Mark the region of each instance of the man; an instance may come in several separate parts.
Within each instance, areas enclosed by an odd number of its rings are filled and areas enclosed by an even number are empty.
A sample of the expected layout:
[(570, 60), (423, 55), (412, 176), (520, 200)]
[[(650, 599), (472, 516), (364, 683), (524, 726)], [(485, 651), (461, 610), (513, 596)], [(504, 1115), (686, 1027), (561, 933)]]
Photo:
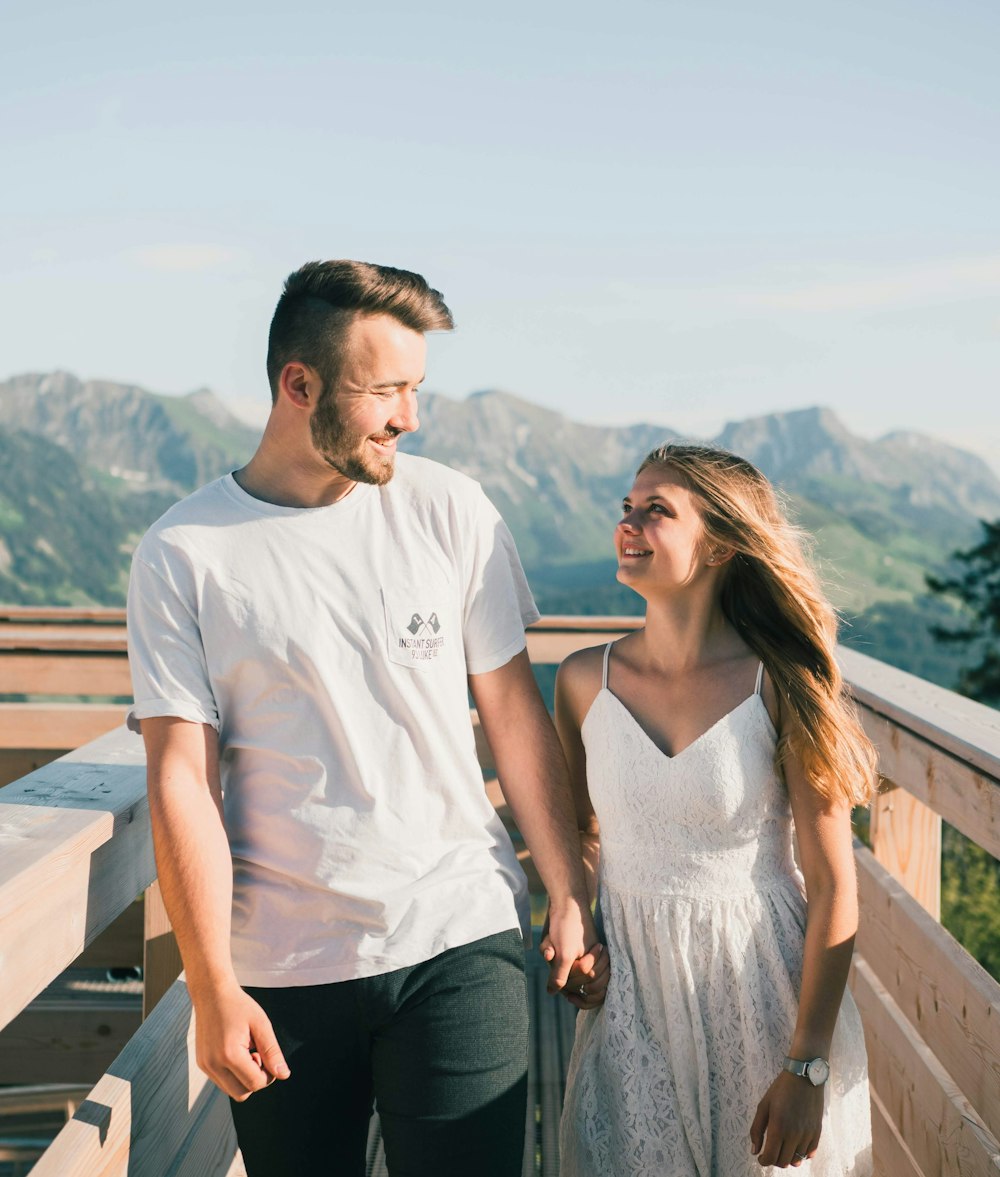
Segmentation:
[(550, 990), (583, 988), (579, 1004), (598, 1001), (608, 971), (590, 919), (564, 762), (526, 660), (524, 626), (538, 618), (508, 531), (478, 486), (460, 473), (396, 451), (398, 437), (417, 428), (417, 389), (424, 377), (425, 331), (451, 329), (452, 318), (440, 295), (413, 273), (349, 261), (308, 264), (288, 278), (271, 325), (267, 362), (274, 405), (259, 448), (247, 465), (177, 504), (151, 529), (135, 553), (129, 596), (129, 640), (137, 719), (146, 742), (154, 839), (164, 899), (178, 938), (196, 1016), (198, 1064), (229, 1096), (249, 1177), (363, 1172), (366, 1135), (374, 1095), (392, 1174), (518, 1174), (521, 1165), (527, 1051), (522, 935), (527, 919), (525, 880), (482, 786), (468, 710), (470, 688), (506, 795), (550, 895)]

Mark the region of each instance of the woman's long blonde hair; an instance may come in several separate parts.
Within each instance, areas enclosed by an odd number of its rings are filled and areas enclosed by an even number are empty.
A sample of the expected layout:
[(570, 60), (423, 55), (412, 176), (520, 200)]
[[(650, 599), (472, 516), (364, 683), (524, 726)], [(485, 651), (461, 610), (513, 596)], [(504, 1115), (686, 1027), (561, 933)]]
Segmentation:
[(665, 445), (649, 453), (638, 469), (663, 466), (682, 476), (698, 498), (708, 542), (733, 553), (727, 564), (720, 604), (728, 621), (763, 662), (775, 686), (786, 714), (790, 711), (793, 722), (784, 724), (776, 755), (779, 766), (790, 753), (799, 758), (813, 787), (828, 800), (867, 804), (877, 783), (877, 756), (858, 719), (856, 709), (846, 691), (835, 654), (838, 620), (806, 556), (804, 534), (790, 523), (770, 482), (749, 462), (724, 450), (679, 443)]

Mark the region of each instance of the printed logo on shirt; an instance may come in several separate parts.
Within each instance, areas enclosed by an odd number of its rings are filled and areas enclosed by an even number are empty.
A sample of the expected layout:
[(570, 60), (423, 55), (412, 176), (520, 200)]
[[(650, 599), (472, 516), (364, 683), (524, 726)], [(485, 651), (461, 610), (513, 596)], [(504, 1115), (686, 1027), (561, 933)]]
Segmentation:
[(413, 611), (408, 622), (397, 635), (398, 650), (409, 661), (418, 662), (431, 660), (437, 657), (445, 645), (445, 636), (441, 631), (442, 625), (436, 611), (429, 612), (426, 616), (417, 611)]
[(447, 613), (439, 604), (434, 608), (427, 600), (414, 602), (407, 592), (397, 590), (388, 592), (383, 588), (388, 654), (391, 661), (404, 666), (418, 667), (430, 664), (442, 654), (448, 641)]

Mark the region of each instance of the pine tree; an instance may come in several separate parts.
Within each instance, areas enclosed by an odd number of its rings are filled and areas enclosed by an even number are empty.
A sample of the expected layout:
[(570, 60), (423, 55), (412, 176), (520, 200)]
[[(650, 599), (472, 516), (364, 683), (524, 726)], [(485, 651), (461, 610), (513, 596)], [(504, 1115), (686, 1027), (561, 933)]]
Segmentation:
[[(977, 546), (952, 554), (957, 566), (953, 575), (942, 578), (927, 576), (927, 585), (933, 593), (959, 602), (965, 623), (959, 628), (932, 627), (932, 633), (939, 642), (965, 646), (977, 661), (960, 671), (956, 689), (964, 695), (991, 706), (1000, 706), (1000, 521), (980, 521), (985, 535)], [(995, 978), (1000, 979), (1000, 862), (979, 846), (948, 826), (944, 828), (942, 874), (942, 923)]]
[(960, 603), (966, 623), (955, 629), (936, 626), (931, 630), (938, 641), (951, 644), (964, 644), (978, 660), (960, 673), (957, 689), (969, 697), (991, 706), (1000, 706), (1000, 519), (993, 522), (981, 521), (984, 537), (977, 546), (953, 553), (956, 568), (952, 576), (926, 578), (929, 589), (939, 596), (955, 599)]

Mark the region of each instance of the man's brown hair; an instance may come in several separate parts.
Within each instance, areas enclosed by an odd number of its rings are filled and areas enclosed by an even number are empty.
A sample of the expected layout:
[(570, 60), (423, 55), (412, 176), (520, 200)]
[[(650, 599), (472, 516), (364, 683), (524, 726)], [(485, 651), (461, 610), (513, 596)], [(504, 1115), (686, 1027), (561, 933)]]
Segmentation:
[(388, 314), (413, 331), (452, 330), (453, 318), (440, 293), (416, 273), (376, 264), (340, 259), (307, 263), (288, 276), (270, 324), (267, 365), (272, 400), (276, 400), (280, 375), (286, 364), (297, 360), (318, 370), (324, 382), (324, 394), (332, 390), (338, 378), (343, 340), (350, 324), (357, 314)]

